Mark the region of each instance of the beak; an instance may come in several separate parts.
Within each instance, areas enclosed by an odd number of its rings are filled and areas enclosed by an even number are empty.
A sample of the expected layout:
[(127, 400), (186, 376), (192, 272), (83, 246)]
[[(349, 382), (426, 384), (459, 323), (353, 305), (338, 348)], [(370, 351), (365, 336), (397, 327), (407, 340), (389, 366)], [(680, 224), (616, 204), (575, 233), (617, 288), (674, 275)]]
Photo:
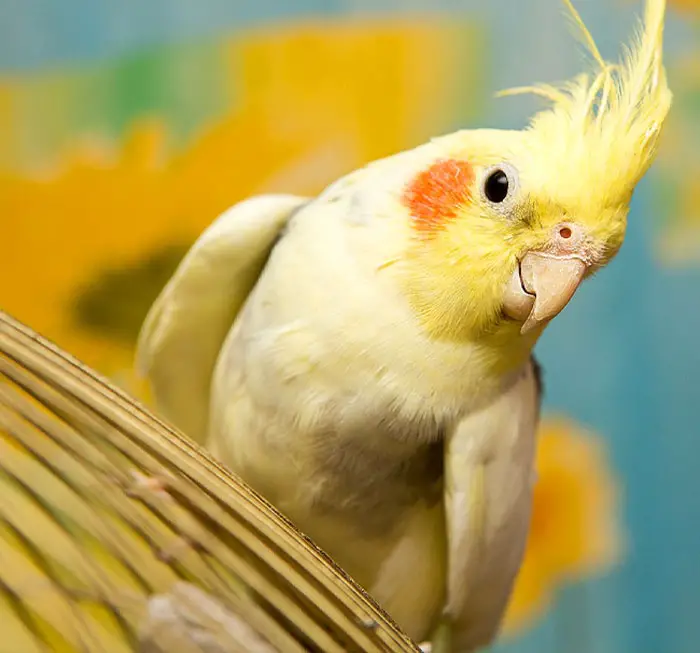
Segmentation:
[(520, 334), (525, 334), (550, 320), (560, 313), (570, 300), (581, 283), (588, 266), (581, 258), (570, 253), (564, 255), (536, 252), (528, 252), (523, 258), (514, 272), (506, 287), (504, 310), (507, 316), (523, 322)]

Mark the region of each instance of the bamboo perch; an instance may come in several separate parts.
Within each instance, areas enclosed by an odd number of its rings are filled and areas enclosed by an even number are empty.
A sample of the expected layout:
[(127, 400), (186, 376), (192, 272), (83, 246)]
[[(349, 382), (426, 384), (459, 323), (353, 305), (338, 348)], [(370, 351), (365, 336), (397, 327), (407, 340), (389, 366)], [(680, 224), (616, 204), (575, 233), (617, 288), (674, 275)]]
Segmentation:
[(0, 653), (130, 653), (251, 653), (319, 651), (414, 652), (419, 650), (359, 586), (267, 502), (197, 446), (98, 375), (6, 314), (0, 311), (0, 625)]

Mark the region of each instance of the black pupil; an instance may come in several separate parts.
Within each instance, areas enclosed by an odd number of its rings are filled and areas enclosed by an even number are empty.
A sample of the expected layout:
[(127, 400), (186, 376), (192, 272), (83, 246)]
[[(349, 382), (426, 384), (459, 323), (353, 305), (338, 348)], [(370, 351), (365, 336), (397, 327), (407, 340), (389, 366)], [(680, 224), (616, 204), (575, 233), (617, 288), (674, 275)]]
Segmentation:
[(495, 203), (500, 203), (504, 201), (508, 193), (509, 184), (507, 175), (501, 170), (496, 170), (490, 174), (486, 181), (484, 190), (488, 200)]

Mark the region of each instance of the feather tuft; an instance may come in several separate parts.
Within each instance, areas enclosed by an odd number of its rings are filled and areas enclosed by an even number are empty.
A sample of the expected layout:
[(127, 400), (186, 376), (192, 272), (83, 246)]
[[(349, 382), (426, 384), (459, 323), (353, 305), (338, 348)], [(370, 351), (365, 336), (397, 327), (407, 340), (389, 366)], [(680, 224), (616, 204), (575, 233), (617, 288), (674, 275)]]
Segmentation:
[(501, 91), (500, 96), (530, 93), (545, 97), (552, 105), (533, 117), (528, 130), (533, 137), (533, 143), (539, 154), (550, 158), (554, 166), (575, 165), (576, 175), (582, 178), (575, 192), (581, 192), (581, 184), (604, 191), (611, 201), (628, 198), (653, 161), (662, 129), (672, 102), (672, 95), (668, 87), (662, 57), (665, 0), (647, 0), (644, 17), (619, 64), (612, 64), (603, 60), (593, 38), (570, 0), (563, 0), (598, 68), (593, 74), (582, 74), (560, 86), (542, 84)]

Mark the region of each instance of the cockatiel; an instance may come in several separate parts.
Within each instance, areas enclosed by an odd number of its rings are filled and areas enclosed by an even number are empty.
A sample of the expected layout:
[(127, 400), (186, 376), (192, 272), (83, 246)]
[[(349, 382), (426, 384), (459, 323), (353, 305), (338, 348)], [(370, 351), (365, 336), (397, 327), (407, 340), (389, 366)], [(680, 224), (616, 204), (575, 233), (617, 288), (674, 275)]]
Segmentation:
[(495, 638), (523, 555), (531, 508), (535, 438), (541, 396), (532, 350), (547, 323), (566, 306), (582, 280), (607, 264), (622, 246), (632, 191), (652, 163), (671, 99), (662, 63), (663, 0), (647, 0), (643, 27), (620, 65), (605, 63), (574, 7), (565, 1), (599, 67), (561, 87), (546, 85), (513, 90), (539, 93), (551, 103), (523, 131), (471, 130), (440, 137), (422, 146), (373, 163), (335, 182), (314, 199), (280, 195), (251, 198), (226, 211), (197, 241), (155, 303), (142, 329), (138, 355), (161, 412), (267, 497), (368, 590), (416, 641), (438, 634), (442, 650), (472, 651)]

